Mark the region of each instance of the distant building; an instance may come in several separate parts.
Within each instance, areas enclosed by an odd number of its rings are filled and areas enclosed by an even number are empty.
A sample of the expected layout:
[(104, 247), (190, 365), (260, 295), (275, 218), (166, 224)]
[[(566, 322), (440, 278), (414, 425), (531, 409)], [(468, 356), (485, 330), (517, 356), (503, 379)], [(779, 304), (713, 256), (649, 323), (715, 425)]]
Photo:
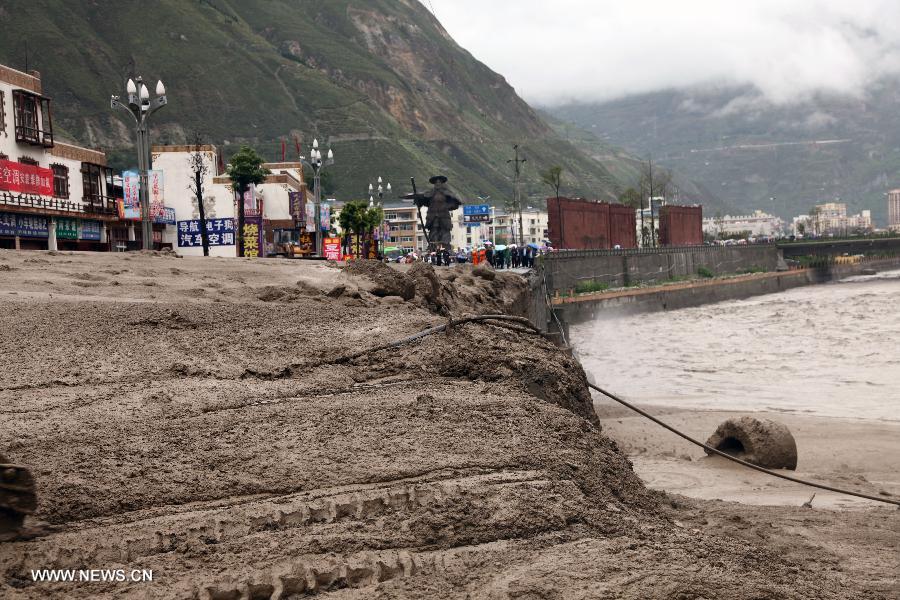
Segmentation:
[(854, 215), (847, 215), (847, 204), (835, 201), (816, 205), (809, 215), (801, 215), (793, 219), (793, 230), (796, 235), (801, 234), (801, 228), (806, 235), (830, 235), (839, 236), (871, 231), (872, 227), (871, 210), (863, 210), (859, 213)]
[[(199, 211), (195, 195), (190, 187), (195, 182), (190, 159), (195, 152), (199, 154), (206, 168), (203, 184), (204, 207), (210, 243), (210, 256), (236, 257), (237, 204), (230, 178), (221, 171), (218, 150), (213, 145), (192, 146), (188, 145), (166, 146), (152, 146), (152, 168), (162, 172), (165, 203), (173, 212), (172, 221), (163, 231), (163, 241), (170, 244), (179, 255), (202, 256), (202, 239), (199, 232)], [(308, 202), (302, 164), (297, 162), (263, 164), (271, 172), (262, 184), (252, 186), (245, 196), (245, 224), (256, 229), (255, 236), (245, 235), (245, 256), (266, 256), (278, 251), (278, 247), (288, 243), (302, 244), (302, 237), (314, 236), (313, 214), (305, 209)]]
[(888, 191), (888, 228), (895, 231), (900, 231), (900, 189), (896, 189)]
[(572, 250), (630, 248), (637, 248), (637, 228), (634, 210), (630, 207), (622, 204), (604, 202), (579, 198), (553, 197), (547, 199), (549, 237), (554, 248)]
[(729, 215), (703, 218), (703, 233), (719, 238), (747, 233), (752, 236), (761, 237), (773, 237), (783, 233), (784, 223), (781, 218), (756, 209), (751, 215)]
[[(395, 247), (411, 251), (423, 251), (427, 246), (424, 231), (421, 225), (415, 204), (396, 201), (386, 201), (383, 208), (386, 233), (385, 247)], [(427, 215), (427, 207), (423, 207), (421, 213), (423, 222)]]

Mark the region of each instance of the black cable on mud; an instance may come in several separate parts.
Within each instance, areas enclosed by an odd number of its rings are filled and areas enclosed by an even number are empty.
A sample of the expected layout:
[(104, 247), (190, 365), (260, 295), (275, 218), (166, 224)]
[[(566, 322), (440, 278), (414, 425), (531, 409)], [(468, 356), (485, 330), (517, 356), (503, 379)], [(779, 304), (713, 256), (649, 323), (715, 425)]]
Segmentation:
[[(779, 478), (811, 487), (842, 494), (853, 496), (900, 507), (900, 501), (839, 488), (798, 478), (765, 468), (745, 461), (706, 444), (682, 432), (614, 394), (588, 381), (589, 387), (618, 403), (648, 419), (697, 446), (742, 466)], [(447, 323), (427, 329), (402, 339), (340, 357), (332, 362), (337, 363), (346, 362), (373, 352), (398, 347), (462, 324), (473, 322), (508, 321), (522, 326), (544, 337), (549, 337), (526, 318), (508, 315), (477, 315), (456, 319), (452, 319)]]

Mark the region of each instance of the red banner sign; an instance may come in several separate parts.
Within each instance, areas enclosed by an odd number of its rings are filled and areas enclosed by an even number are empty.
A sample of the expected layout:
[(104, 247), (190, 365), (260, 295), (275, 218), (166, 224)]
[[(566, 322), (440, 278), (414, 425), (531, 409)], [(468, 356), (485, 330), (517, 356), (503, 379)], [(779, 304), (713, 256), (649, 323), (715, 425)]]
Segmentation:
[(53, 196), (53, 171), (49, 169), (6, 160), (0, 160), (0, 190), (3, 190), (49, 196)]
[(324, 238), (324, 254), (327, 260), (338, 261), (342, 260), (341, 251), (341, 238)]

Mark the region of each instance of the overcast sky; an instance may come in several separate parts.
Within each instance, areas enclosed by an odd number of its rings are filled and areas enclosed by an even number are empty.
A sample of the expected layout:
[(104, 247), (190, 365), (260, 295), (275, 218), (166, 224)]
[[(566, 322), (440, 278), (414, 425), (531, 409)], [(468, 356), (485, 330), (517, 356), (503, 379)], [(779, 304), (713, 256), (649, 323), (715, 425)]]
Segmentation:
[(869, 84), (883, 75), (900, 73), (900, 0), (422, 0), (435, 14), (456, 41), (497, 72), (501, 73), (527, 101), (542, 104), (571, 100), (608, 99), (639, 92), (708, 83), (755, 83), (772, 102), (788, 102), (818, 90), (861, 96)]

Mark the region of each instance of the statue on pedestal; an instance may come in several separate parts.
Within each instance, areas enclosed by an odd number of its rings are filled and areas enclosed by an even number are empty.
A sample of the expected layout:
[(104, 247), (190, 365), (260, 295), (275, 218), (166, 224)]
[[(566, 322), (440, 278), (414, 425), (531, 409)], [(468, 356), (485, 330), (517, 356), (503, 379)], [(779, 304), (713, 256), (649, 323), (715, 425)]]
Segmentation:
[[(412, 182), (413, 186), (413, 193), (402, 198), (414, 201), (418, 209), (428, 207), (427, 216), (423, 225), (425, 230), (430, 252), (442, 253), (452, 251), (451, 244), (452, 221), (450, 213), (460, 207), (463, 203), (453, 195), (447, 185), (448, 177), (441, 175), (435, 175), (428, 180), (434, 187), (423, 194), (416, 193), (414, 178)], [(418, 218), (422, 224), (421, 211)]]

